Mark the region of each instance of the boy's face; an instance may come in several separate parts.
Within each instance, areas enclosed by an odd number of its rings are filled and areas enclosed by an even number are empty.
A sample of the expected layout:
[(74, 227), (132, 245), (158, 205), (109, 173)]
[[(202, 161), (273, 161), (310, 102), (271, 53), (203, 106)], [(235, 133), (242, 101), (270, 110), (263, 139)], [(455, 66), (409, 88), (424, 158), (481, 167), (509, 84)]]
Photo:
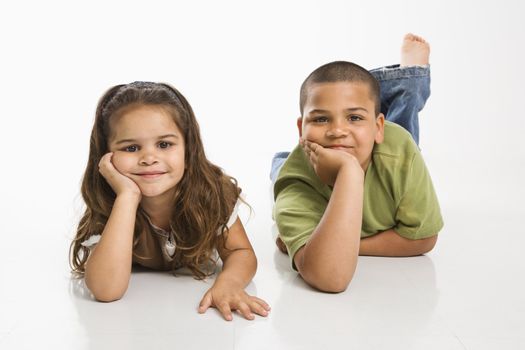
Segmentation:
[(368, 84), (357, 82), (313, 83), (308, 89), (308, 95), (303, 110), (303, 116), (297, 119), (300, 137), (306, 140), (314, 142), (324, 147), (335, 149), (350, 153), (357, 158), (362, 168), (366, 170), (370, 161), (374, 144), (383, 142), (384, 131), (384, 117), (381, 113), (376, 118), (374, 101), (370, 98), (370, 92)]

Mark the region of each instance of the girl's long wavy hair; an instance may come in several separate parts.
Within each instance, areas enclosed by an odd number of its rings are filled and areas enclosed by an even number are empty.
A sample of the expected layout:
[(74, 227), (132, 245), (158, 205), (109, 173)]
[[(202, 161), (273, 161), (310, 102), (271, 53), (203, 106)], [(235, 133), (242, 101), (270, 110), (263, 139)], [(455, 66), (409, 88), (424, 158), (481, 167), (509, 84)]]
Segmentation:
[[(98, 165), (102, 156), (109, 152), (108, 143), (110, 132), (110, 119), (125, 108), (134, 105), (157, 105), (168, 111), (183, 134), (185, 145), (185, 169), (184, 174), (175, 191), (170, 222), (171, 228), (175, 234), (177, 249), (173, 267), (184, 266), (190, 269), (196, 278), (201, 279), (213, 272), (215, 265), (215, 250), (220, 243), (224, 246), (228, 229), (226, 225), (237, 201), (241, 191), (235, 179), (223, 173), (221, 169), (207, 160), (200, 135), (199, 127), (191, 107), (183, 95), (170, 85), (162, 83), (136, 82), (124, 85), (117, 85), (111, 88), (103, 95), (98, 104), (93, 129), (91, 134), (89, 158), (82, 182), (81, 193), (86, 205), (85, 211), (79, 222), (76, 235), (70, 246), (70, 262), (73, 272), (83, 275), (90, 250), (80, 244), (92, 235), (102, 233), (111, 212), (116, 196), (114, 192), (103, 176), (99, 173)], [(138, 207), (134, 235), (150, 229), (145, 212)]]

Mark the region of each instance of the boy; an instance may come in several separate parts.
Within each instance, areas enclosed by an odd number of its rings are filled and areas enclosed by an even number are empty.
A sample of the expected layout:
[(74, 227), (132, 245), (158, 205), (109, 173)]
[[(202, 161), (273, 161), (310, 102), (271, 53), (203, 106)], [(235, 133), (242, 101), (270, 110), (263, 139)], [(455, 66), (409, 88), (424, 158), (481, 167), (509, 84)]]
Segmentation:
[[(272, 171), (275, 203), (274, 215), (279, 231), (278, 246), (290, 255), (294, 267), (308, 284), (322, 291), (340, 292), (345, 290), (354, 275), (358, 255), (389, 256), (412, 256), (426, 253), (433, 248), (443, 224), (434, 188), (418, 148), (418, 111), (422, 109), (429, 94), (428, 44), (419, 37), (409, 34), (404, 37), (400, 67), (388, 67), (370, 72), (350, 62), (333, 62), (320, 67), (310, 74), (301, 87), (300, 107), (301, 115), (297, 122), (301, 142), (288, 157), (278, 172), (278, 164), (284, 154), (277, 154)], [(381, 84), (381, 96), (378, 80)]]

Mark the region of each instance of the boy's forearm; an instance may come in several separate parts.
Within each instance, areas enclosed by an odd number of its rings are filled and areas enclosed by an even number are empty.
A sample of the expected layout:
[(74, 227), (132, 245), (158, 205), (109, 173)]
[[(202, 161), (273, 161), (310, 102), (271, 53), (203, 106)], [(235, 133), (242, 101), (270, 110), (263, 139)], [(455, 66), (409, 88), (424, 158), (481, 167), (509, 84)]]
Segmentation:
[(135, 223), (135, 219), (138, 203), (128, 198), (117, 197), (99, 242), (91, 254), (86, 264), (85, 277), (86, 284), (97, 300), (104, 301), (111, 301), (119, 299), (126, 291), (129, 281), (131, 272), (133, 235)]
[(363, 178), (345, 170), (341, 170), (337, 177), (329, 203), (323, 216), (308, 242), (296, 255), (295, 263), (304, 280), (317, 289), (330, 292), (339, 292), (345, 290), (354, 274), (358, 256), (362, 217), (363, 191)]
[(434, 246), (437, 239), (437, 235), (424, 239), (416, 240), (412, 240), (402, 237), (392, 229), (385, 231), (377, 234), (373, 236), (362, 239), (360, 244), (359, 255), (395, 257), (403, 257), (421, 255), (431, 250)]
[(250, 282), (256, 273), (257, 265), (257, 260), (254, 251), (249, 248), (242, 248), (234, 251), (230, 253), (223, 263), (223, 267), (222, 271), (217, 278), (217, 282), (221, 281), (234, 284), (244, 289)]

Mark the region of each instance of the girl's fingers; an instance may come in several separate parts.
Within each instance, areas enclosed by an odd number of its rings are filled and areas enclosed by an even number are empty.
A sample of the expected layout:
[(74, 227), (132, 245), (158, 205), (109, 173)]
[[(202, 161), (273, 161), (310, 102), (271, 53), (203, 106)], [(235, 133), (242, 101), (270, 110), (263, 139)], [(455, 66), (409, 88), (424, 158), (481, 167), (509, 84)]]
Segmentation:
[(111, 161), (113, 153), (111, 151), (110, 153), (106, 153), (101, 159), (99, 163), (99, 172), (105, 177), (110, 176), (115, 170), (115, 169), (112, 162)]
[(229, 305), (227, 302), (223, 302), (216, 306), (219, 311), (227, 321), (231, 321), (233, 319), (231, 310)]
[(271, 310), (271, 307), (263, 300), (257, 297), (253, 296), (251, 298), (260, 305), (266, 310), (268, 311)]
[(256, 300), (252, 300), (250, 304), (250, 309), (257, 314), (261, 316), (265, 317), (268, 315), (268, 311), (264, 308), (264, 306), (257, 301)]
[(111, 162), (111, 158), (113, 154), (112, 152), (108, 152), (110, 153), (106, 153), (101, 159), (99, 163), (99, 167), (104, 164)]
[(212, 303), (212, 297), (210, 293), (206, 293), (202, 300), (201, 301), (198, 310), (199, 313), (205, 313)]
[(251, 308), (244, 302), (240, 302), (237, 309), (245, 318), (249, 320), (253, 320), (255, 316), (253, 314), (251, 311)]

